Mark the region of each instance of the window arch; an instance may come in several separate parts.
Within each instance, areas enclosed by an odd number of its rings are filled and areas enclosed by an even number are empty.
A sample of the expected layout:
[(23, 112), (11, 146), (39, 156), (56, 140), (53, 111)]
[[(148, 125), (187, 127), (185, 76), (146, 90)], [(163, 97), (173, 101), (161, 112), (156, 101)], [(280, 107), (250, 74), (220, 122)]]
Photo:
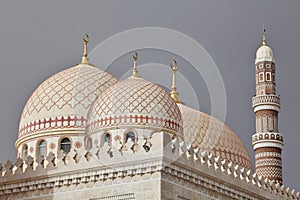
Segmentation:
[(38, 150), (37, 155), (40, 156), (38, 155), (45, 156), (46, 156), (46, 149), (47, 151), (46, 146), (47, 148), (46, 142), (47, 141), (43, 140), (39, 142), (38, 146)]
[(24, 144), (22, 148), (22, 159), (25, 160), (27, 158), (28, 154), (28, 148), (27, 144)]
[(68, 154), (70, 152), (71, 148), (71, 143), (69, 138), (63, 138), (60, 143), (60, 150), (61, 150), (66, 154)]
[(133, 143), (136, 143), (136, 134), (134, 132), (130, 131), (131, 132), (127, 132), (125, 136), (125, 144), (127, 142), (129, 138), (130, 138)]

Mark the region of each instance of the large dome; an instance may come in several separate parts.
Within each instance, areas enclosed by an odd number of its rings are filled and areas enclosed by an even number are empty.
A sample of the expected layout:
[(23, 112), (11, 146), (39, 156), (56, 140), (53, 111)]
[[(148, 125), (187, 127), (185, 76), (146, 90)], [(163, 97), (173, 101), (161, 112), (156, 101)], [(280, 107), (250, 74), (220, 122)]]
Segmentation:
[(37, 136), (41, 133), (54, 134), (60, 132), (73, 133), (84, 132), (85, 128), (85, 122), (88, 111), (92, 103), (100, 93), (110, 86), (116, 83), (118, 80), (111, 75), (98, 69), (95, 67), (88, 64), (80, 64), (76, 66), (62, 71), (54, 75), (42, 83), (34, 92), (27, 102), (23, 111), (20, 122), (18, 138), (19, 138), (17, 142), (28, 136)]
[(178, 105), (181, 111), (183, 123), (184, 139), (188, 145), (191, 145), (195, 147), (198, 147), (202, 150), (212, 154), (216, 157), (222, 158), (244, 167), (248, 169), (252, 169), (252, 166), (249, 155), (247, 150), (241, 141), (235, 133), (227, 126), (220, 121), (216, 119), (211, 116), (199, 111), (193, 109), (179, 103)]
[(138, 77), (131, 77), (122, 81), (121, 81), (107, 89), (105, 92), (101, 93), (91, 108), (88, 117), (88, 121), (87, 132), (90, 133), (98, 132), (102, 130), (108, 130), (122, 127), (139, 128), (145, 128), (169, 132), (181, 136), (182, 132), (182, 123), (180, 110), (176, 104), (166, 91), (157, 85)]

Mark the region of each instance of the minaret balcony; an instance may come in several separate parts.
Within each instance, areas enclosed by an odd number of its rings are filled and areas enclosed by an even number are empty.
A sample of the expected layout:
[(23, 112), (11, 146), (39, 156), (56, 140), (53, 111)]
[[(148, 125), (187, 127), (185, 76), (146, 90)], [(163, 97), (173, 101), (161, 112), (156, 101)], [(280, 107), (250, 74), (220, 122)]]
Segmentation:
[(267, 94), (269, 95), (259, 95), (252, 98), (252, 106), (254, 110), (254, 112), (256, 112), (260, 110), (274, 110), (278, 112), (279, 112), (280, 106), (280, 97), (276, 95), (271, 95)]
[(262, 133), (256, 133), (253, 135), (252, 136), (252, 144), (255, 148), (254, 149), (262, 147), (276, 147), (282, 149), (283, 145), (283, 136), (281, 133), (271, 132), (266, 132)]

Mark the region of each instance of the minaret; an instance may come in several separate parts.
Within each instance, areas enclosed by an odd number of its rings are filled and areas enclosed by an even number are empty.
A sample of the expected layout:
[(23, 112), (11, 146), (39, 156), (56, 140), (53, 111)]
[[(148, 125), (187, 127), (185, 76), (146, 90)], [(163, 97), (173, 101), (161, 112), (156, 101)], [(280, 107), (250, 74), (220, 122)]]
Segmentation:
[(283, 135), (278, 132), (278, 115), (280, 108), (280, 97), (276, 93), (275, 68), (275, 63), (272, 49), (267, 45), (266, 38), (266, 33), (264, 29), (262, 46), (257, 50), (255, 63), (256, 69), (256, 96), (252, 100), (252, 106), (256, 116), (256, 133), (252, 137), (252, 143), (255, 153), (256, 173), (261, 176), (277, 182), (282, 183), (282, 161), (281, 154), (283, 147)]

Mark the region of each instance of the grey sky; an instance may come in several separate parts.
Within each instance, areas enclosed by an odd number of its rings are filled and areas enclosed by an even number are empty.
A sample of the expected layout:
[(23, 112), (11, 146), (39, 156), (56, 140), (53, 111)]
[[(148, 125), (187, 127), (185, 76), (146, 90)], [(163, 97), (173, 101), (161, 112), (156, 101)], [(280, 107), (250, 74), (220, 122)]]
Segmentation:
[[(267, 41), (274, 51), (276, 62), (277, 93), (281, 96), (282, 106), (279, 125), (280, 132), (285, 135), (285, 145), (283, 154), (284, 180), (285, 184), (300, 191), (299, 175), (300, 163), (297, 156), (300, 152), (298, 125), (300, 121), (300, 108), (298, 104), (300, 96), (299, 84), (300, 80), (299, 56), (300, 46), (299, 34), (300, 30), (300, 1), (260, 0), (245, 1), (237, 0), (217, 1), (213, 0), (207, 1), (125, 1), (79, 1), (75, 0), (57, 1), (31, 1), (3, 0), (0, 4), (0, 58), (1, 62), (0, 85), (1, 96), (0, 101), (0, 123), (1, 127), (0, 156), (0, 161), (4, 162), (9, 158), (15, 160), (16, 155), (14, 146), (17, 136), (19, 119), (23, 108), (27, 100), (36, 87), (47, 78), (57, 72), (79, 62), (82, 54), (82, 43), (81, 38), (84, 33), (89, 33), (92, 38), (89, 48), (90, 50), (102, 41), (114, 34), (130, 29), (140, 27), (162, 27), (177, 30), (193, 38), (206, 49), (220, 70), (225, 86), (227, 98), (227, 111), (226, 122), (240, 137), (253, 157), (251, 142), (251, 136), (255, 129), (254, 123), (255, 117), (251, 107), (251, 99), (255, 93), (254, 74), (254, 66), (255, 52), (261, 43), (263, 23), (267, 31)], [(199, 101), (200, 109), (206, 112), (210, 112), (210, 101), (208, 92), (203, 79), (193, 74), (192, 66), (184, 59), (169, 52), (165, 52), (157, 50), (144, 50), (138, 64), (143, 64), (156, 62), (166, 65), (175, 57), (184, 68), (178, 70), (191, 81)], [(117, 59), (107, 70), (118, 78), (131, 67), (131, 54), (127, 54)], [(179, 86), (180, 98), (189, 103), (188, 98)]]

